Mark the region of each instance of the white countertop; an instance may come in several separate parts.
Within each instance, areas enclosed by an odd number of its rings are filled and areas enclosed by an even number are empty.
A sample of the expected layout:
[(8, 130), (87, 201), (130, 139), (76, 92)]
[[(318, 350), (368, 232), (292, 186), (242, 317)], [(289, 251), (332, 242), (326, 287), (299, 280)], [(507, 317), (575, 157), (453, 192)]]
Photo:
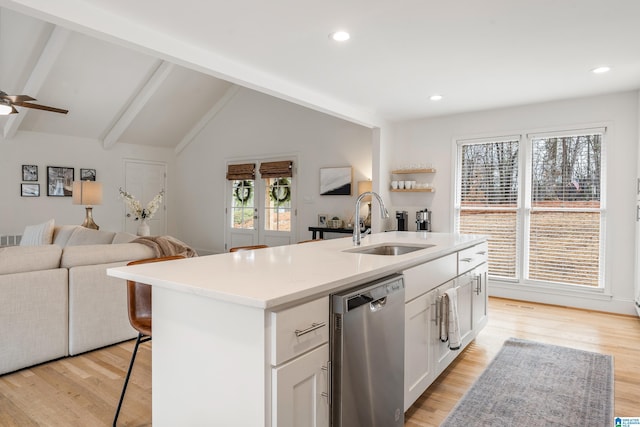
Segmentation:
[(369, 235), (362, 240), (361, 248), (388, 243), (415, 245), (433, 244), (433, 247), (395, 256), (370, 255), (344, 252), (355, 248), (350, 237), (255, 250), (198, 257), (180, 260), (107, 269), (108, 276), (138, 281), (156, 286), (247, 306), (267, 309), (343, 289), (352, 284), (358, 284), (385, 276), (448, 254), (484, 241), (484, 236), (420, 232), (388, 232)]

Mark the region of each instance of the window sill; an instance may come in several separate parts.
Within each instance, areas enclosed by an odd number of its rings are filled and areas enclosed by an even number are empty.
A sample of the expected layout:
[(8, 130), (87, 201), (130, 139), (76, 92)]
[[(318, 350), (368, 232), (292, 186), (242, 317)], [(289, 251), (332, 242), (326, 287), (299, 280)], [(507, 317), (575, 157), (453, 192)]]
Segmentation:
[(523, 282), (494, 279), (489, 279), (489, 285), (491, 289), (503, 290), (511, 292), (517, 292), (539, 294), (574, 297), (603, 301), (612, 301), (613, 295), (604, 288), (591, 288), (582, 286), (578, 286), (529, 282)]

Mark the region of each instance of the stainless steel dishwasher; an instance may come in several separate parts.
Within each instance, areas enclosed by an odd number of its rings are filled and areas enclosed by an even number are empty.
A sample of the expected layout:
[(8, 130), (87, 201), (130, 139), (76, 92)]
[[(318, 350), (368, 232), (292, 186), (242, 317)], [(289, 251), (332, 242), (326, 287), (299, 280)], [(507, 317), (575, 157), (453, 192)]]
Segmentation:
[(333, 427), (383, 427), (404, 426), (403, 403), (404, 365), (404, 283), (401, 275), (395, 275), (384, 279), (332, 295), (331, 338), (331, 410)]

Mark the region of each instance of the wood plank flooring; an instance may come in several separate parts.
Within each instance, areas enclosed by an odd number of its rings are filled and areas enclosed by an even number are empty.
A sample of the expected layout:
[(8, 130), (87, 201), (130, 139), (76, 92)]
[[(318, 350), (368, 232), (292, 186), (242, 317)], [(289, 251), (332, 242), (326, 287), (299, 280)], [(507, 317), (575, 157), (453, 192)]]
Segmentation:
[[(438, 426), (457, 402), (490, 362), (507, 338), (516, 337), (613, 355), (615, 371), (615, 416), (640, 416), (640, 318), (623, 316), (523, 302), (490, 298), (490, 323), (460, 356), (436, 381), (406, 413), (405, 426), (412, 427)], [(131, 341), (78, 356), (62, 359), (6, 375), (0, 377), (0, 426), (107, 426), (111, 424), (134, 343)], [(122, 410), (118, 426), (151, 426), (151, 342), (141, 345)]]

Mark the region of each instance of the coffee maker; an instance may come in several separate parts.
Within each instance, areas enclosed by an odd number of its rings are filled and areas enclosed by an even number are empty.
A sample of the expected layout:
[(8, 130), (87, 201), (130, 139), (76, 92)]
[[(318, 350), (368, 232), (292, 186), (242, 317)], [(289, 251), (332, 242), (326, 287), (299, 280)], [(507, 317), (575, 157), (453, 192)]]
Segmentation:
[(426, 231), (431, 232), (431, 211), (425, 208), (425, 209), (416, 212), (416, 231)]
[(408, 231), (408, 212), (406, 211), (396, 211), (397, 227), (397, 231)]

